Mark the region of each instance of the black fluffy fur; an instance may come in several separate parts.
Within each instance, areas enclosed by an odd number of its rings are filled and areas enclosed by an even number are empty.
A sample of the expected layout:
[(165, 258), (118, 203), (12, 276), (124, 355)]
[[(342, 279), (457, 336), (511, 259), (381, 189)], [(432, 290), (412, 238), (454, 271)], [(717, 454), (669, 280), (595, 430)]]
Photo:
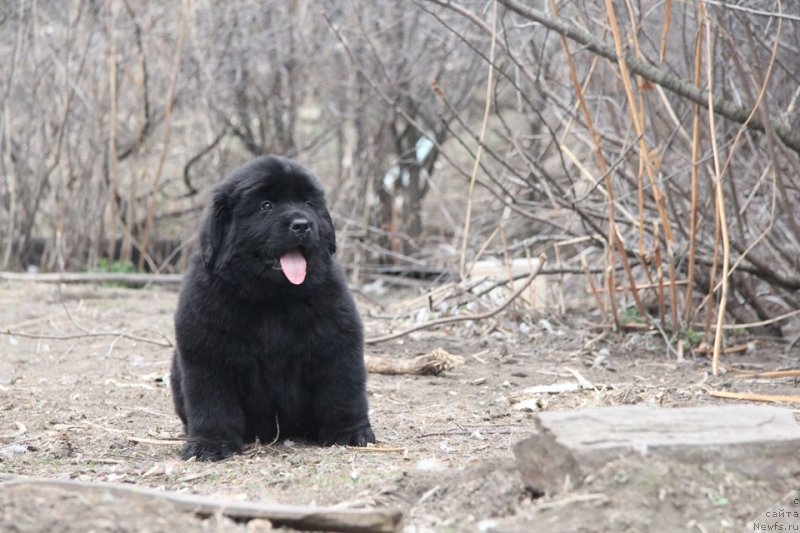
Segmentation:
[[(270, 442), (277, 438), (300, 437), (328, 445), (337, 444), (363, 446), (375, 440), (368, 417), (362, 325), (339, 264), (332, 258), (336, 248), (334, 229), (319, 182), (304, 166), (280, 157), (263, 157), (244, 165), (215, 187), (200, 230), (200, 249), (195, 253), (183, 282), (175, 322), (177, 346), (172, 363), (171, 384), (176, 411), (183, 422), (188, 438), (182, 453), (183, 459), (220, 460), (240, 451), (246, 441)], [(292, 285), (280, 269), (279, 258), (289, 249), (300, 247), (307, 261), (307, 277), (301, 285)], [(300, 235), (290, 229), (290, 222), (301, 217), (309, 221), (309, 233)]]

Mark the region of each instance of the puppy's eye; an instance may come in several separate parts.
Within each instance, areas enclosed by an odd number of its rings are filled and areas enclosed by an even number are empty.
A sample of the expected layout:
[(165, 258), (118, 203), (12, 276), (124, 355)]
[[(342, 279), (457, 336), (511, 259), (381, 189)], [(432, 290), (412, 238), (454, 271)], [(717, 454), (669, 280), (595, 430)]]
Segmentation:
[(305, 202), (306, 205), (310, 207), (314, 207), (314, 205), (312, 201), (309, 200)]
[(273, 205), (270, 201), (264, 201), (259, 205), (260, 210), (264, 211), (268, 211), (272, 209)]

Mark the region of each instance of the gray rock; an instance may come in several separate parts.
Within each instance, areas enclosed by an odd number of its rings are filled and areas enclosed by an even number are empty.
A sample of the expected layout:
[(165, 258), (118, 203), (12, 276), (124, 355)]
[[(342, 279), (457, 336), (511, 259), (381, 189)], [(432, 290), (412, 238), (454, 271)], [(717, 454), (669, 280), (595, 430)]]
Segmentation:
[(626, 406), (540, 413), (536, 418), (536, 433), (514, 446), (517, 464), (524, 482), (530, 489), (551, 494), (557, 493), (563, 487), (579, 487), (586, 477), (608, 462), (626, 456), (635, 455), (702, 464), (713, 462), (754, 479), (765, 479), (796, 474), (800, 469), (797, 459), (800, 448), (800, 428), (790, 410), (773, 407), (745, 405), (683, 408), (653, 408), (638, 406)]

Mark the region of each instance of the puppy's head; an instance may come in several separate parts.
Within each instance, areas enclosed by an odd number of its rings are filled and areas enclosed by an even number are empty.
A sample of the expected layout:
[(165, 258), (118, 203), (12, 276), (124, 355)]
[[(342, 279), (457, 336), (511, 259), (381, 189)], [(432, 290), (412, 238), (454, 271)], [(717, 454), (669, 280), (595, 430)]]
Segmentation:
[(282, 158), (269, 156), (254, 160), (235, 171), (215, 188), (200, 233), (201, 252), (205, 268), (238, 278), (246, 277), (294, 285), (301, 285), (319, 280), (328, 269), (330, 258), (336, 251), (335, 232), (320, 184), (310, 171), (295, 162)]

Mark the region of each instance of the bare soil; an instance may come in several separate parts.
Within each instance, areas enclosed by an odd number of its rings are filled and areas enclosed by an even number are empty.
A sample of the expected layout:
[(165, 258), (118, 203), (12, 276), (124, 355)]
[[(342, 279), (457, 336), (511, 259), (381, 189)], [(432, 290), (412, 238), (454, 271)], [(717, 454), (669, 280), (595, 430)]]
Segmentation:
[[(8, 476), (31, 476), (125, 483), (218, 497), (308, 505), (400, 508), (407, 531), (529, 531), (532, 523), (540, 531), (649, 531), (715, 531), (739, 528), (799, 484), (800, 479), (755, 480), (708, 465), (642, 464), (631, 458), (610, 463), (583, 487), (553, 496), (534, 497), (521, 483), (514, 464), (513, 445), (531, 432), (534, 413), (512, 409), (507, 396), (529, 386), (575, 381), (575, 371), (598, 387), (542, 396), (538, 408), (552, 410), (623, 404), (680, 406), (731, 403), (708, 395), (710, 389), (800, 395), (797, 380), (741, 380), (734, 369), (769, 370), (797, 366), (798, 351), (757, 339), (749, 352), (724, 358), (726, 373), (714, 379), (707, 358), (676, 360), (657, 333), (614, 334), (595, 327), (590, 316), (530, 318), (523, 313), (505, 312), (493, 321), (420, 332), (366, 349), (369, 353), (398, 358), (412, 357), (439, 348), (464, 358), (464, 365), (439, 376), (370, 376), (368, 385), (373, 426), (379, 442), (375, 449), (325, 448), (299, 441), (263, 443), (221, 463), (182, 462), (178, 457), (182, 427), (172, 408), (168, 377), (176, 293), (168, 290), (137, 290), (111, 287), (2, 284), (0, 288), (0, 419), (0, 472)], [(270, 526), (265, 522), (236, 523), (221, 517), (201, 518), (150, 503), (105, 501), (45, 488), (34, 493), (0, 489), (0, 531), (258, 531)], [(391, 326), (366, 299), (362, 302), (368, 336), (385, 333)], [(731, 342), (742, 343), (754, 340), (744, 336)]]

